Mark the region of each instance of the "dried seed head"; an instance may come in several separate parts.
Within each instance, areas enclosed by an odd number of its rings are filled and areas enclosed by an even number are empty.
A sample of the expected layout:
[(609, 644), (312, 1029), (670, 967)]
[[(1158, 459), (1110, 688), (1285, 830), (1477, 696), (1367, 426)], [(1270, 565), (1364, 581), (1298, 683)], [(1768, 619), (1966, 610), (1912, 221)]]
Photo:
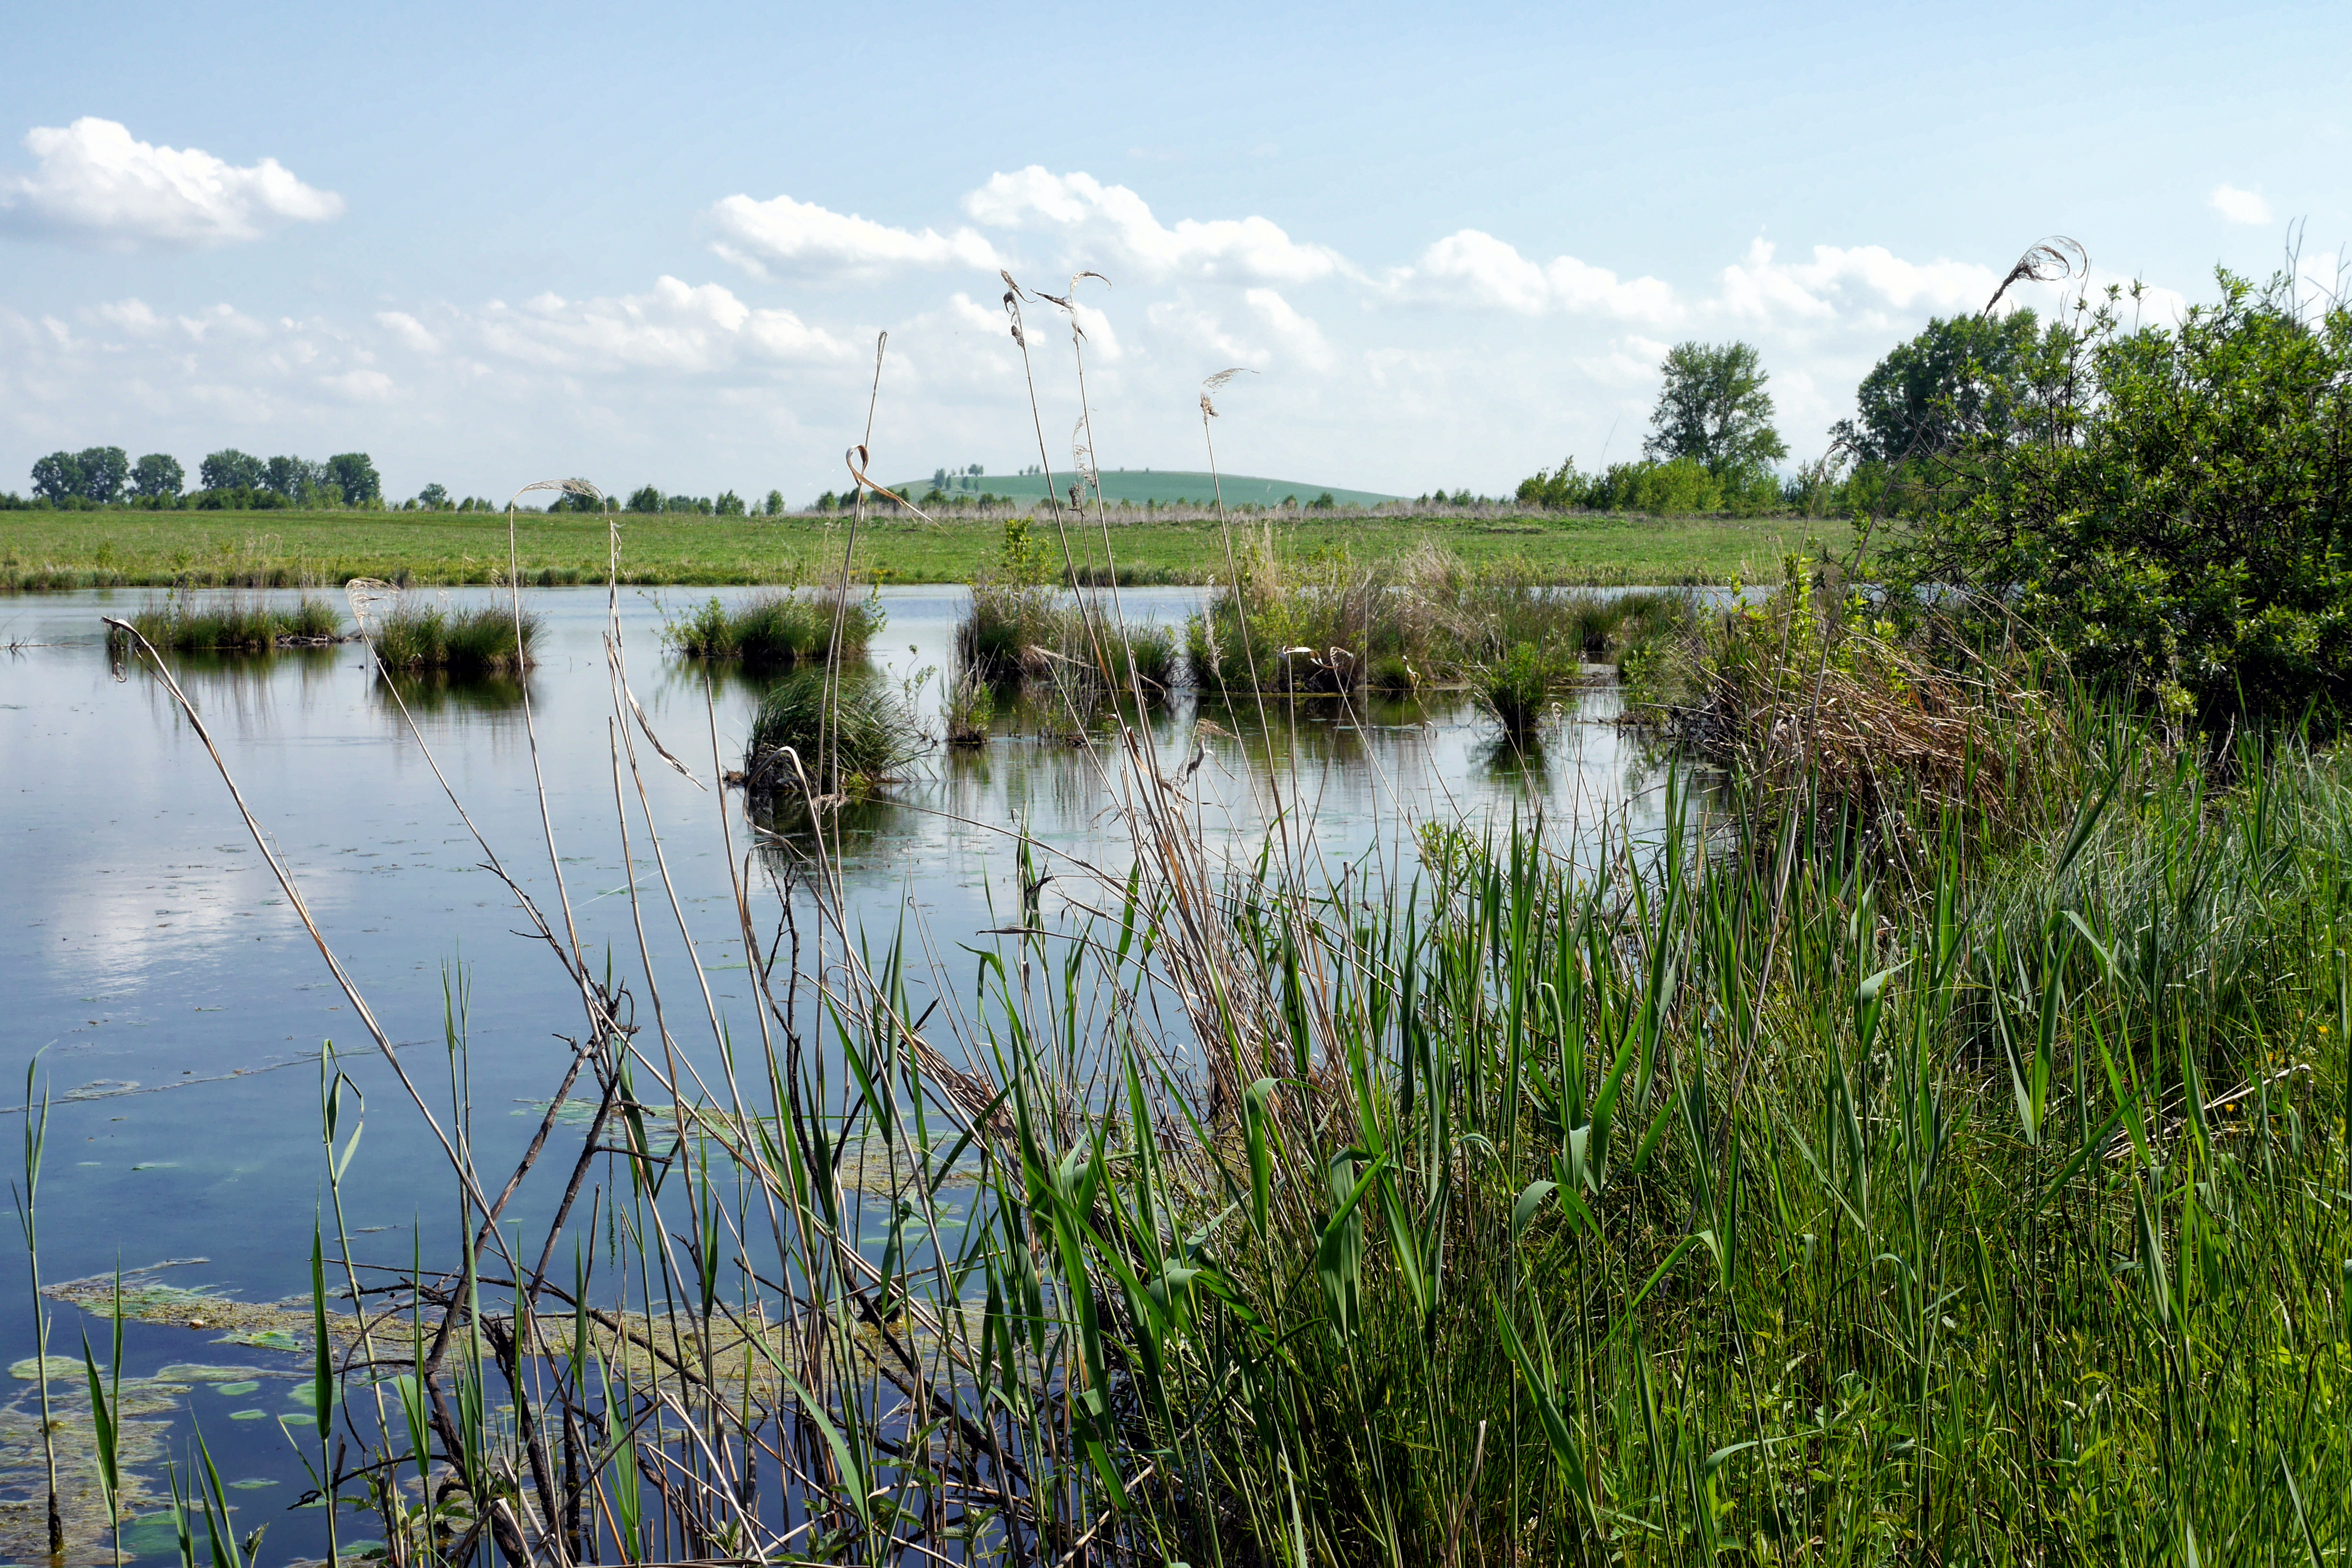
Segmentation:
[(2087, 278), (2087, 252), (2080, 243), (2064, 236), (2053, 236), (2036, 243), (2020, 257), (1988, 301), (1981, 313), (1989, 313), (2017, 280), (2051, 281), (2073, 276), (2078, 269)]

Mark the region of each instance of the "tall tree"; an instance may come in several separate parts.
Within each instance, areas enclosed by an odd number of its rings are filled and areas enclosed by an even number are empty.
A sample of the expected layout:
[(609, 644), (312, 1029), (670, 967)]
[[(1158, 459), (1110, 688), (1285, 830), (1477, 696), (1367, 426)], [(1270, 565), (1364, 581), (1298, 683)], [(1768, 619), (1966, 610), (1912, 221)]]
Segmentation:
[(432, 510), (440, 510), (447, 503), (448, 498), (446, 489), (438, 482), (429, 483), (419, 491), (415, 499), (420, 506)]
[(264, 486), (290, 502), (300, 502), (307, 499), (310, 490), (326, 480), (323, 466), (295, 456), (278, 456), (268, 459), (265, 468)]
[(131, 486), (133, 495), (145, 500), (172, 500), (181, 496), (184, 487), (184, 471), (176, 458), (165, 454), (154, 453), (141, 457), (131, 469)]
[(663, 496), (657, 487), (649, 484), (631, 492), (625, 510), (633, 513), (659, 513), (663, 509)]
[(331, 457), (326, 462), (324, 478), (326, 482), (339, 489), (345, 505), (356, 507), (380, 501), (382, 497), (381, 479), (369, 456), (364, 453), (347, 453)]
[(1749, 343), (1703, 344), (1694, 341), (1675, 345), (1659, 366), (1664, 381), (1652, 418), (1652, 433), (1643, 445), (1644, 456), (1662, 460), (1693, 458), (1718, 474), (1759, 468), (1785, 456), (1788, 448), (1771, 424), (1774, 407), (1758, 351)]
[(75, 460), (79, 471), (81, 494), (89, 500), (101, 505), (113, 504), (121, 500), (130, 474), (130, 459), (124, 448), (118, 447), (94, 447), (77, 453)]
[(199, 473), (202, 488), (208, 489), (266, 489), (267, 467), (262, 459), (234, 448), (226, 448), (209, 455), (200, 463)]
[(1883, 358), (1857, 388), (1857, 419), (1841, 422), (1834, 429), (1862, 458), (1890, 462), (1947, 451), (1979, 437), (2006, 437), (2025, 393), (2023, 373), (2033, 360), (2041, 339), (2039, 321), (2032, 310), (2020, 310), (1997, 320), (1976, 315), (1932, 320), (1926, 330)]
[(82, 490), (82, 480), (78, 458), (74, 454), (60, 450), (37, 460), (32, 467), (31, 479), (35, 495), (55, 502), (79, 496)]

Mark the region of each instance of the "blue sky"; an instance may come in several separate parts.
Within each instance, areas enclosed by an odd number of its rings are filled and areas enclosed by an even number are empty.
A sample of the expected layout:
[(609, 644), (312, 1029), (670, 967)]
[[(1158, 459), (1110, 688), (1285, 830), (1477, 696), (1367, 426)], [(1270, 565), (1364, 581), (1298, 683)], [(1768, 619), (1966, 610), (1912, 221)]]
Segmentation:
[[(608, 487), (811, 495), (841, 483), (840, 450), (862, 433), (875, 333), (891, 333), (873, 445), (893, 477), (976, 460), (999, 470), (1038, 460), (1019, 353), (1003, 327), (996, 268), (1054, 293), (1084, 267), (1088, 395), (1104, 466), (1199, 467), (1198, 383), (1231, 364), (1252, 369), (1220, 398), (1219, 453), (1232, 469), (1412, 493), (1436, 484), (1498, 491), (1570, 452), (1587, 466), (1636, 452), (1665, 343), (1745, 337), (1762, 348), (1793, 454), (1815, 454), (1871, 362), (1932, 315), (1974, 308), (2022, 247), (2053, 231), (2081, 239), (2100, 279), (2145, 279), (2157, 310), (2207, 295), (2213, 266), (2268, 273), (2300, 221), (2305, 269), (2328, 277), (2352, 225), (2352, 7), (803, 7), (58, 5), (18, 17), (0, 157), (0, 489), (47, 450), (106, 443), (176, 454), (371, 451), (397, 496), (430, 482), (500, 498), (529, 479), (581, 473)], [(1065, 467), (1078, 400), (1060, 312), (1036, 305), (1029, 319), (1047, 454)]]

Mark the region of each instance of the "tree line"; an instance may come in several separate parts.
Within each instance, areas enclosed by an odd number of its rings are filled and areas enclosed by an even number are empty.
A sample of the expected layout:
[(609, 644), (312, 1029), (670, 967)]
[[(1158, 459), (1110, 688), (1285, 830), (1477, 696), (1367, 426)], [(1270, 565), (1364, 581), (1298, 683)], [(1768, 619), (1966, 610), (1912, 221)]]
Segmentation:
[(289, 455), (265, 458), (229, 447), (208, 455), (199, 465), (199, 488), (189, 492), (184, 466), (169, 454), (151, 453), (132, 461), (124, 447), (109, 446), (50, 453), (31, 465), (31, 501), (12, 494), (0, 498), (0, 505), (45, 507), (61, 510), (128, 506), (156, 510), (265, 510), (282, 507), (379, 507), (383, 504), (382, 480), (368, 453), (341, 453), (319, 462)]

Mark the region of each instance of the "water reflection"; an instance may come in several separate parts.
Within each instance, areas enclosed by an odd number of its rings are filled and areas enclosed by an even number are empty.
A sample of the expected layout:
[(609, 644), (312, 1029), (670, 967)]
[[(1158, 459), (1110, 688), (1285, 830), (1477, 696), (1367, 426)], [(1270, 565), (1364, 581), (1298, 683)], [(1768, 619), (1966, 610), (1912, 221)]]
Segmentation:
[(471, 719), (503, 723), (519, 721), (525, 692), (524, 680), (510, 675), (467, 675), (444, 671), (394, 673), (369, 684), (370, 700), (396, 720), (403, 705), (415, 717), (431, 715), (446, 719)]

